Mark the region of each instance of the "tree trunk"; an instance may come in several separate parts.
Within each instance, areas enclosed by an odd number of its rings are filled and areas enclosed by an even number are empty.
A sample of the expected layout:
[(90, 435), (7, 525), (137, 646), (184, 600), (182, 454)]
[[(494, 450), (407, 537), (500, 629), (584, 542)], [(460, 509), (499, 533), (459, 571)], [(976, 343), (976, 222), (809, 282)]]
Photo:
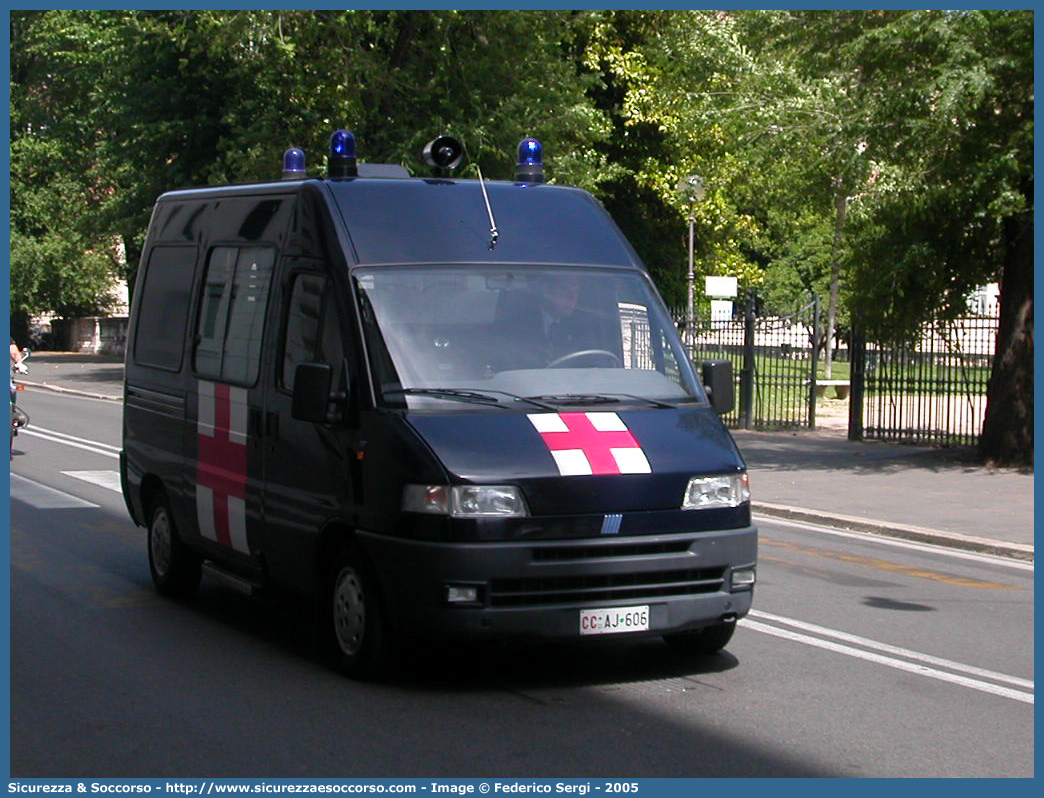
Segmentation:
[(1008, 244), (1001, 281), (1000, 319), (995, 356), (988, 391), (986, 414), (979, 449), (985, 458), (1000, 465), (1033, 466), (1033, 225), (1031, 212), (1006, 221), (1005, 234)]

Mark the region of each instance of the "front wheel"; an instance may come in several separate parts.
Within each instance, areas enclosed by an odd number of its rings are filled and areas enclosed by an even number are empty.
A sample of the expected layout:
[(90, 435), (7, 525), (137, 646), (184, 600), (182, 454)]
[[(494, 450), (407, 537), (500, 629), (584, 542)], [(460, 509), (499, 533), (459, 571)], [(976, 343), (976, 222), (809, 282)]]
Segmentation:
[(687, 655), (697, 654), (710, 655), (718, 653), (728, 644), (732, 637), (737, 624), (734, 619), (693, 631), (664, 635), (664, 641), (676, 652)]
[(202, 558), (190, 550), (181, 540), (177, 532), (172, 514), (164, 497), (158, 497), (154, 503), (148, 527), (148, 547), (150, 571), (155, 587), (161, 595), (177, 598), (189, 597), (198, 586), (201, 579)]
[(364, 555), (356, 547), (347, 547), (337, 559), (325, 595), (321, 632), (325, 640), (325, 647), (336, 668), (354, 678), (365, 679), (378, 675), (390, 662), (393, 651), (392, 638), (386, 621), (377, 579)]

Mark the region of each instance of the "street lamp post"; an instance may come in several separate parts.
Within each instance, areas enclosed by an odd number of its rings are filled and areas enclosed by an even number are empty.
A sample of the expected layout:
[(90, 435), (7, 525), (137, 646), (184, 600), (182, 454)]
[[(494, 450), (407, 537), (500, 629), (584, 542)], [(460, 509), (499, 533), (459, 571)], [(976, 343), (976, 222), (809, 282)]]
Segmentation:
[(694, 310), (694, 285), (695, 281), (694, 270), (694, 206), (690, 203), (689, 217), (688, 258), (687, 289), (687, 305), (686, 328), (689, 341), (693, 342)]
[(689, 205), (689, 214), (688, 218), (689, 228), (688, 256), (687, 291), (686, 336), (690, 343), (693, 339), (694, 319), (694, 286), (695, 282), (694, 267), (694, 206), (696, 202), (702, 201), (705, 195), (705, 191), (702, 177), (698, 175), (689, 175), (678, 182), (677, 188)]

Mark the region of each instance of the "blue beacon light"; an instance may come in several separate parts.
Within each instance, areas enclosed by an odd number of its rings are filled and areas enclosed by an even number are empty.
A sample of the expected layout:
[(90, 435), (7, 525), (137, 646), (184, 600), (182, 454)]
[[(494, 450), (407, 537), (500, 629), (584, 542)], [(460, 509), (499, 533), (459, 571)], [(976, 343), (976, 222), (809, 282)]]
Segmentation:
[(330, 138), (330, 147), (328, 171), (328, 176), (332, 178), (355, 177), (357, 173), (355, 145), (355, 138), (351, 131), (340, 129), (334, 132)]
[(301, 149), (292, 146), (283, 153), (283, 163), (282, 180), (289, 180), (302, 179), (306, 177), (305, 154)]
[(518, 160), (515, 178), (516, 182), (526, 184), (543, 183), (545, 179), (543, 165), (543, 148), (540, 142), (534, 138), (525, 138), (520, 143), (518, 149)]

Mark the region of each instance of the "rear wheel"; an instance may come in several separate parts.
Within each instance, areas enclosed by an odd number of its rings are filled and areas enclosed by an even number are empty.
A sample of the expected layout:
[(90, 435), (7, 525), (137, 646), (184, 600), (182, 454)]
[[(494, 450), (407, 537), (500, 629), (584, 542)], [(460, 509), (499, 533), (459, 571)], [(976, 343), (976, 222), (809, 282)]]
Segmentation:
[(697, 654), (711, 655), (720, 651), (728, 644), (732, 637), (736, 626), (736, 620), (726, 621), (694, 631), (665, 635), (664, 640), (672, 649), (679, 653), (688, 655)]
[(148, 530), (148, 545), (150, 572), (156, 588), (160, 594), (171, 597), (181, 598), (190, 596), (200, 583), (202, 558), (190, 550), (181, 540), (177, 532), (172, 515), (165, 497), (159, 496), (153, 501)]
[(335, 667), (350, 676), (362, 679), (371, 678), (379, 674), (390, 662), (393, 651), (392, 638), (385, 619), (379, 586), (371, 567), (363, 554), (355, 547), (347, 547), (336, 560), (323, 602), (322, 633), (327, 651)]

